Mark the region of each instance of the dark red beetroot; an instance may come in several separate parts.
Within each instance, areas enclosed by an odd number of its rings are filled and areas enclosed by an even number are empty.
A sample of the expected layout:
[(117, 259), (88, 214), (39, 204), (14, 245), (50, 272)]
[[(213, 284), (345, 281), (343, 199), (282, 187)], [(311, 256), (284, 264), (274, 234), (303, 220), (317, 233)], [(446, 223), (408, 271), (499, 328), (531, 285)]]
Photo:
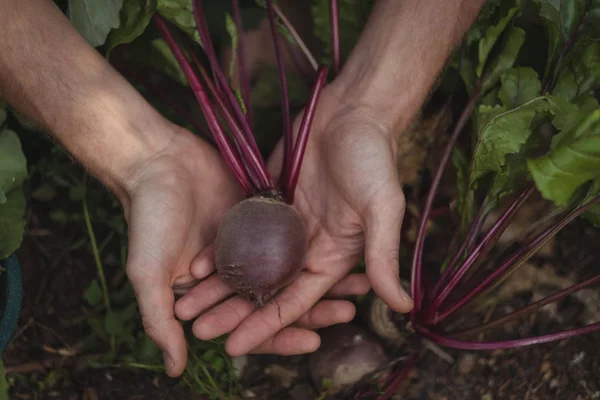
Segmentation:
[(260, 306), (269, 298), (272, 293), (292, 282), (301, 272), (308, 246), (307, 230), (304, 223), (295, 209), (276, 197), (258, 196), (244, 200), (232, 208), (223, 219), (218, 232), (215, 244), (215, 262), (218, 275), (234, 290), (242, 296)]
[[(348, 323), (331, 326), (319, 332), (321, 339), (321, 347), (310, 356), (309, 365), (312, 381), (319, 390), (323, 390), (325, 381), (327, 382), (327, 391), (331, 394), (336, 393), (344, 387), (354, 385), (369, 374), (374, 373), (390, 362), (382, 344), (373, 336), (356, 325)], [(381, 371), (381, 375), (385, 375), (386, 371)]]
[[(295, 143), (293, 139), (285, 76), (280, 51), (272, 0), (266, 1), (269, 20), (277, 59), (282, 90), (284, 129), (284, 155), (280, 182), (274, 184), (255, 140), (250, 115), (243, 111), (228, 83), (227, 78), (221, 68), (211, 41), (201, 0), (193, 0), (193, 12), (197, 30), (210, 65), (209, 72), (195, 52), (197, 45), (187, 38), (182, 47), (165, 21), (156, 14), (153, 19), (157, 27), (183, 71), (204, 114), (212, 139), (248, 198), (231, 209), (220, 225), (215, 244), (215, 259), (218, 276), (239, 294), (260, 306), (277, 290), (291, 283), (300, 273), (307, 251), (308, 242), (306, 227), (296, 210), (291, 206), (319, 96), (327, 78), (328, 68), (324, 66), (318, 67), (316, 81), (304, 110)], [(249, 104), (248, 84), (244, 84), (243, 99)], [(227, 124), (231, 135), (226, 134), (222, 122)], [(244, 70), (240, 68), (241, 79), (247, 78)], [(234, 1), (234, 9), (240, 6)]]

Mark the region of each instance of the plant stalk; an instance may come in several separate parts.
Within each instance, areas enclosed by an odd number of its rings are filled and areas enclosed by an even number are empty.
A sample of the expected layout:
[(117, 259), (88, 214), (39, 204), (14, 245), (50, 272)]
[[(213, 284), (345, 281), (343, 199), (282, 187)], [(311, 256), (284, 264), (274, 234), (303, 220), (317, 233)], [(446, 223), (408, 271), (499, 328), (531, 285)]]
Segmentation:
[(289, 107), (289, 99), (286, 76), (280, 45), (280, 40), (275, 21), (275, 13), (273, 7), (273, 0), (266, 0), (268, 16), (277, 64), (280, 83), (281, 95), (281, 106), (283, 114), (284, 156), (282, 167), (281, 179), (286, 180), (290, 171), (292, 158), (293, 144), (293, 138), (291, 117)]
[(288, 203), (292, 204), (294, 200), (295, 189), (297, 184), (302, 163), (306, 147), (321, 91), (326, 81), (328, 70), (328, 66), (321, 66), (318, 71), (317, 78), (307, 104), (304, 111), (298, 134), (296, 143), (292, 155), (291, 166), (285, 187), (285, 193)]
[(518, 267), (523, 263), (553, 236), (565, 226), (584, 212), (590, 207), (596, 204), (600, 203), (600, 195), (583, 206), (579, 207), (572, 211), (564, 217), (555, 225), (538, 235), (529, 243), (517, 251), (497, 269), (492, 273), (482, 282), (464, 296), (449, 307), (436, 315), (434, 320), (427, 321), (438, 323), (466, 305), (472, 299), (479, 294), (493, 281), (505, 273)]
[(246, 60), (244, 33), (242, 19), (240, 11), (239, 0), (232, 0), (233, 18), (236, 25), (236, 29), (238, 33), (238, 47), (237, 55), (239, 72), (240, 86), (246, 110), (246, 119), (251, 129), (254, 125), (251, 107), (251, 91)]
[(334, 66), (334, 71), (337, 76), (340, 70), (340, 52), (339, 29), (339, 7), (338, 0), (329, 0), (330, 8), (331, 30), (332, 34), (331, 38), (332, 42), (332, 46)]
[(425, 234), (436, 192), (439, 185), (446, 166), (450, 158), (452, 148), (469, 119), (478, 99), (480, 91), (480, 86), (477, 86), (462, 113), (452, 133), (429, 190), (420, 220), (417, 238), (415, 244), (411, 275), (411, 291), (414, 303), (414, 307), (410, 314), (412, 323), (416, 322), (417, 313), (421, 310), (422, 297), (421, 288), (422, 262)]
[(168, 27), (161, 17), (154, 15), (153, 20), (181, 67), (202, 109), (208, 124), (222, 154), (235, 176), (247, 195), (251, 195), (254, 191), (240, 159), (234, 151), (225, 134), (221, 126), (217, 116), (199, 79), (195, 74), (191, 66), (180, 47), (177, 44)]

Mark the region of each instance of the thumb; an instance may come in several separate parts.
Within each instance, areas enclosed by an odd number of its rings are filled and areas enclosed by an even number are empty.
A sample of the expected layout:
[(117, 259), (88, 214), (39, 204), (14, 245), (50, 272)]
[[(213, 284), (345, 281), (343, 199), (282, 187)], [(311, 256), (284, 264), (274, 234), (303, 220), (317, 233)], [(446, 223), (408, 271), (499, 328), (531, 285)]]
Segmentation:
[(409, 312), (413, 306), (413, 301), (401, 286), (399, 274), (399, 251), (401, 227), (405, 210), (405, 199), (402, 191), (399, 187), (393, 189), (393, 193), (376, 196), (367, 209), (365, 221), (365, 259), (367, 276), (376, 295), (380, 297), (392, 310), (404, 313)]
[(187, 358), (187, 348), (183, 328), (174, 316), (174, 306), (175, 296), (169, 285), (168, 279), (153, 280), (151, 275), (145, 275), (131, 274), (130, 279), (138, 301), (144, 328), (147, 334), (162, 351), (166, 373), (171, 377), (179, 377), (185, 369)]

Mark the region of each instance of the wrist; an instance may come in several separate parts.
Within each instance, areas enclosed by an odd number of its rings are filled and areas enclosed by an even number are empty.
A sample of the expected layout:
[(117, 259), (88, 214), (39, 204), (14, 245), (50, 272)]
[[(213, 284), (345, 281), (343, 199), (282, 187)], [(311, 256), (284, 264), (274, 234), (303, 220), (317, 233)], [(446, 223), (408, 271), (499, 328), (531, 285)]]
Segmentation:
[(378, 0), (369, 18), (367, 25), (339, 75), (332, 84), (344, 102), (354, 103), (371, 110), (379, 121), (387, 126), (390, 133), (396, 136), (404, 131), (422, 107), (439, 76), (449, 56), (473, 21), (485, 0), (432, 0), (423, 2), (419, 0)]

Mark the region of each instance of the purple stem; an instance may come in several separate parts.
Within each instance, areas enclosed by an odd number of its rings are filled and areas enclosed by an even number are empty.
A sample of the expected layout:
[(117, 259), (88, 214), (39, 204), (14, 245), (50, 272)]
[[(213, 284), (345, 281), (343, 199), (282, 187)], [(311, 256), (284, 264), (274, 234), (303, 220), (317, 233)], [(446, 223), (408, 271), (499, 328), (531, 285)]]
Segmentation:
[(199, 79), (195, 74), (191, 65), (181, 49), (177, 44), (165, 22), (158, 15), (154, 15), (153, 20), (181, 67), (186, 76), (195, 95), (202, 109), (208, 124), (219, 148), (226, 162), (227, 162), (238, 181), (247, 195), (253, 194), (253, 189), (240, 159), (233, 149), (221, 127), (217, 116), (211, 105), (207, 95), (203, 88)]
[(308, 88), (312, 87), (314, 80), (314, 71), (304, 67), (305, 65), (300, 58), (300, 55), (298, 49), (292, 41), (284, 40), (283, 42), (288, 53), (293, 63), (295, 68), (305, 81)]
[(251, 151), (251, 148), (235, 118), (222, 97), (218, 93), (216, 87), (210, 79), (207, 71), (203, 66), (195, 53), (191, 53), (194, 63), (200, 72), (201, 76), (204, 80), (209, 90), (216, 102), (220, 113), (224, 118), (234, 137), (234, 142), (238, 150), (243, 155), (247, 171), (255, 186), (264, 190), (270, 189), (270, 180), (265, 171), (261, 166), (260, 160), (260, 156)]
[(475, 237), (478, 232), (478, 221), (481, 219), (485, 205), (483, 201), (476, 215), (468, 233), (461, 246), (449, 264), (440, 278), (437, 282), (433, 290), (432, 294), (432, 298), (436, 298), (440, 291), (452, 274), (455, 266), (465, 250)]
[(272, 0), (267, 0), (267, 11), (277, 63), (281, 89), (281, 98), (283, 115), (284, 149), (284, 156), (282, 168), (281, 179), (286, 180), (290, 171), (293, 146), (292, 126), (289, 105), (288, 91), (286, 77), (280, 46), (280, 41), (275, 22), (275, 16)]
[(296, 143), (292, 153), (291, 166), (285, 187), (285, 193), (288, 203), (292, 204), (294, 200), (294, 195), (307, 143), (320, 94), (327, 78), (328, 66), (321, 66), (318, 71), (317, 78), (308, 102), (305, 108), (299, 130)]
[(554, 294), (513, 312), (503, 316), (497, 319), (476, 327), (456, 332), (449, 332), (450, 335), (455, 336), (472, 336), (517, 319), (546, 305), (553, 303), (578, 291), (600, 282), (600, 274), (594, 277), (559, 291)]
[(315, 58), (310, 51), (307, 46), (302, 39), (291, 23), (277, 5), (273, 5), (273, 8), (278, 17), (288, 30), (291, 36), (293, 37), (297, 44), (304, 54), (314, 70), (316, 72), (318, 68), (318, 64)]
[(339, 7), (338, 0), (329, 0), (330, 8), (330, 14), (332, 34), (331, 38), (332, 42), (333, 57), (334, 63), (334, 71), (336, 75), (339, 73), (340, 67), (340, 53), (339, 30)]
[(417, 238), (415, 243), (411, 276), (411, 291), (414, 303), (413, 309), (411, 312), (411, 319), (414, 323), (421, 307), (422, 297), (420, 282), (421, 282), (422, 265), (423, 249), (426, 229), (436, 192), (450, 157), (452, 149), (459, 135), (468, 121), (477, 101), (480, 91), (480, 86), (477, 86), (462, 113), (452, 133), (447, 145), (441, 161), (435, 175), (428, 193), (421, 217)]
[(415, 351), (408, 358), (405, 363), (389, 385), (383, 394), (376, 399), (379, 400), (386, 400), (392, 396), (396, 392), (398, 387), (408, 376), (412, 370), (415, 366), (418, 359), (419, 352)]
[(211, 134), (205, 130), (204, 126), (189, 112), (167, 93), (158, 87), (149, 80), (134, 72), (126, 66), (119, 63), (117, 68), (123, 73), (145, 87), (157, 96), (166, 104), (172, 108), (180, 115), (191, 123), (195, 127), (202, 137), (214, 145), (215, 142)]
[(217, 81), (217, 85), (225, 94), (227, 99), (232, 107), (246, 137), (251, 146), (252, 151), (258, 156), (261, 161), (261, 167), (266, 173), (267, 169), (260, 155), (259, 149), (251, 129), (245, 116), (242, 110), (230, 88), (221, 68), (210, 38), (202, 4), (202, 0), (194, 0), (194, 4), (193, 11), (195, 20), (200, 37), (210, 64)]
[(232, 0), (233, 14), (233, 18), (236, 25), (236, 29), (238, 33), (238, 50), (237, 54), (239, 69), (239, 73), (240, 85), (242, 93), (242, 97), (246, 108), (246, 118), (249, 126), (252, 127), (254, 124), (251, 110), (250, 87), (250, 83), (246, 61), (245, 47), (243, 35), (243, 27), (239, 4), (239, 0)]
[(440, 345), (447, 347), (466, 350), (490, 350), (514, 348), (540, 344), (551, 342), (589, 333), (600, 330), (600, 321), (580, 328), (576, 328), (541, 336), (506, 341), (494, 342), (474, 342), (448, 338), (437, 334), (420, 325), (415, 325), (415, 330), (432, 341)]
[(461, 308), (481, 292), (492, 282), (510, 269), (519, 265), (523, 262), (534, 252), (561, 229), (593, 205), (600, 203), (600, 196), (586, 204), (572, 211), (549, 229), (541, 233), (529, 243), (521, 248), (492, 273), (482, 282), (459, 300), (446, 309), (442, 311), (427, 323), (438, 323)]
[(509, 206), (490, 229), (486, 235), (479, 244), (470, 252), (468, 257), (451, 278), (449, 282), (435, 299), (430, 308), (431, 312), (435, 313), (446, 299), (456, 287), (463, 276), (481, 255), (485, 253), (498, 237), (507, 227), (509, 223), (526, 200), (534, 192), (535, 186), (530, 186), (520, 194), (518, 198)]

